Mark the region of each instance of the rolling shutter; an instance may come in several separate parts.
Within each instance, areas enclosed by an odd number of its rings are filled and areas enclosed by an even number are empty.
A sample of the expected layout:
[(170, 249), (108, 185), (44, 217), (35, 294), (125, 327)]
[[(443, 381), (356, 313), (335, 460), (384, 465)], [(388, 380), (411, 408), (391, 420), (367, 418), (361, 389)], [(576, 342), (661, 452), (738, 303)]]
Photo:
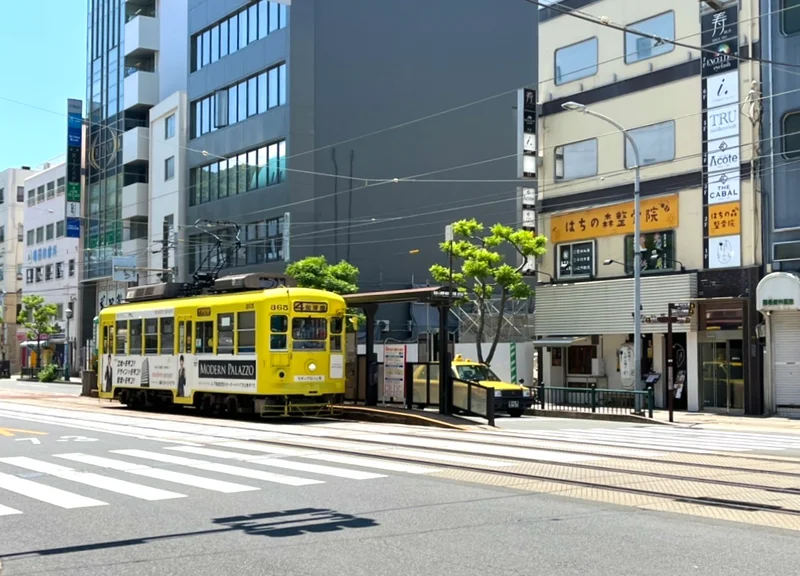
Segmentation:
[(775, 399), (776, 407), (800, 406), (800, 312), (794, 311), (782, 311), (772, 314), (772, 328), (770, 336), (773, 351), (774, 365)]

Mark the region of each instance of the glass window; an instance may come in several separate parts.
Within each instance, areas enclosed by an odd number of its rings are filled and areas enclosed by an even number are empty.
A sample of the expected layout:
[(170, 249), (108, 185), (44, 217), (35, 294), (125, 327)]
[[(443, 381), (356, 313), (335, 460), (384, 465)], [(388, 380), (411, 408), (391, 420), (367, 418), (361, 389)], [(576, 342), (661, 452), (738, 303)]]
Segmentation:
[(46, 225), (46, 240), (48, 241), (54, 239), (55, 234), (54, 231), (54, 224), (50, 224)]
[(280, 19), (279, 28), (285, 28), (287, 23), (287, 17), (288, 9), (286, 5), (280, 3), (279, 8)]
[(134, 355), (138, 355), (142, 353), (142, 320), (131, 320), (129, 325), (130, 335), (130, 347), (129, 354)]
[(197, 354), (213, 354), (214, 322), (210, 321), (196, 323), (195, 346), (195, 350)]
[(46, 195), (47, 199), (51, 199), (55, 197), (55, 182), (53, 181), (48, 183), (47, 184), (47, 193)]
[[(16, 197), (17, 202), (25, 202), (25, 190), (23, 186), (17, 186)], [(59, 187), (63, 186), (63, 178), (59, 178)], [(63, 193), (63, 190), (59, 190), (59, 193)]]
[(62, 262), (58, 262), (55, 266), (55, 273), (56, 279), (62, 279), (64, 275), (64, 263)]
[(255, 314), (252, 310), (247, 312), (239, 312), (237, 318), (238, 348), (236, 353), (255, 353), (256, 330)]
[(172, 156), (166, 159), (165, 158), (164, 179), (165, 181), (174, 178), (175, 173), (174, 172), (175, 169), (174, 164), (174, 156)]
[(247, 83), (244, 81), (238, 84), (238, 121), (242, 121), (247, 118)]
[(277, 67), (269, 70), (269, 100), (268, 105), (270, 109), (277, 106), (279, 101), (278, 98), (278, 71)]
[(238, 90), (237, 86), (229, 87), (228, 94), (228, 103), (229, 113), (228, 124), (235, 124), (238, 120), (238, 99), (237, 101)]
[(331, 321), (330, 349), (332, 352), (337, 351), (342, 351), (342, 340), (343, 318), (333, 318)]
[(233, 15), (229, 20), (229, 53), (231, 54), (235, 53), (238, 49), (238, 15)]
[(287, 97), (286, 92), (286, 73), (287, 69), (285, 64), (279, 67), (279, 80), (278, 93), (279, 91), (278, 100), (278, 105), (285, 105)]
[(44, 242), (44, 227), (38, 227), (36, 230), (36, 240), (37, 244), (40, 243)]
[(288, 350), (288, 344), (287, 334), (288, 328), (288, 320), (287, 316), (278, 315), (270, 317), (270, 329), (271, 333), (270, 338), (270, 350)]
[(292, 318), (292, 337), (293, 343), (292, 348), (296, 350), (301, 349), (309, 349), (324, 350), (327, 337), (327, 320), (323, 318)]
[(258, 6), (258, 25), (259, 38), (263, 38), (267, 36), (268, 32), (268, 0), (260, 0)]
[(250, 151), (247, 155), (247, 174), (248, 190), (252, 190), (257, 188), (257, 172), (258, 168), (257, 163), (257, 151), (253, 150), (255, 151)]
[(202, 66), (206, 66), (210, 63), (211, 45), (210, 36), (210, 31), (203, 32), (203, 43), (202, 62)]
[(35, 230), (32, 229), (27, 231), (27, 240), (26, 244), (29, 245), (33, 245), (34, 243), (34, 238)]
[[(634, 129), (629, 131), (630, 136), (636, 143), (639, 149), (641, 166), (645, 166), (662, 162), (672, 161), (675, 157), (675, 120), (669, 121)], [(625, 156), (626, 168), (631, 169), (635, 164), (634, 153), (626, 138), (625, 141)]]
[(214, 201), (218, 198), (219, 182), (219, 164), (215, 163), (209, 166), (209, 200)]
[(254, 4), (249, 7), (248, 12), (249, 38), (249, 43), (255, 42), (258, 38), (258, 6)]
[(275, 2), (269, 2), (269, 31), (270, 33), (278, 29), (279, 23), (279, 5)]
[(247, 159), (245, 154), (240, 154), (238, 157), (238, 193), (241, 194), (245, 193), (247, 190)]
[(268, 176), (268, 185), (272, 185), (278, 183), (277, 164), (277, 158), (278, 148), (277, 144), (271, 144), (268, 148), (268, 163), (269, 167)]
[(199, 70), (202, 66), (202, 34), (198, 34), (195, 38), (194, 49), (194, 70)]
[(160, 346), (160, 354), (168, 354), (170, 355), (174, 353), (174, 318), (161, 318), (160, 321), (161, 339)]
[(267, 178), (268, 170), (267, 147), (260, 147), (257, 152), (257, 177), (256, 188), (263, 188), (267, 186), (268, 179)]
[(267, 72), (264, 72), (259, 75), (257, 79), (258, 91), (258, 108), (257, 113), (261, 113), (265, 112), (268, 108)]
[(255, 116), (258, 112), (257, 85), (258, 77), (253, 77), (248, 80), (248, 116)]
[(237, 177), (238, 171), (236, 158), (231, 158), (227, 160), (228, 168), (227, 172), (228, 176), (228, 195), (233, 195), (237, 194)]
[(203, 99), (201, 102), (201, 134), (207, 134), (210, 130), (210, 108), (208, 99)]
[(239, 13), (239, 49), (243, 49), (248, 43), (248, 27), (247, 12), (248, 11), (244, 10)]
[(598, 70), (598, 39), (595, 37), (555, 50), (555, 84), (559, 85), (595, 75)]
[(175, 126), (176, 118), (174, 114), (172, 114), (165, 119), (165, 139), (168, 139), (175, 136)]
[[(57, 178), (57, 189), (56, 191), (57, 195), (62, 195), (65, 191), (65, 177)], [(23, 187), (18, 187), (18, 201), (22, 201), (21, 192)]]
[(279, 148), (279, 153), (278, 176), (280, 182), (285, 181), (286, 177), (286, 141), (281, 141), (278, 146)]
[[(675, 270), (676, 266), (674, 250), (674, 230), (658, 231), (640, 234), (639, 246), (641, 251), (641, 269), (642, 273), (670, 270)], [(634, 235), (628, 235), (625, 239), (625, 270), (627, 274), (633, 274), (634, 254), (633, 247)]]
[(220, 59), (228, 54), (228, 22), (227, 20), (220, 23), (219, 28), (220, 46), (219, 51)]
[(200, 192), (199, 203), (205, 203), (209, 201), (209, 184), (210, 166), (203, 166), (200, 171)]
[(560, 180), (569, 180), (588, 177), (597, 174), (598, 166), (598, 144), (597, 139), (592, 139), (561, 146), (555, 147), (555, 179)]
[(785, 158), (792, 159), (800, 157), (800, 112), (792, 112), (784, 116), (782, 133), (783, 146), (783, 154)]
[(218, 317), (218, 333), (217, 354), (233, 354), (234, 348), (234, 325), (233, 314), (220, 314)]
[(127, 327), (128, 321), (117, 321), (116, 324), (115, 354), (120, 355), (126, 354), (126, 346), (128, 330)]
[(218, 165), (219, 189), (219, 198), (224, 198), (228, 196), (228, 187), (227, 160), (221, 160)]
[(145, 354), (150, 355), (154, 355), (158, 354), (158, 321), (157, 317), (152, 319), (147, 319), (144, 321), (145, 325), (145, 335), (144, 339), (145, 343)]
[(219, 29), (216, 25), (215, 27), (211, 29), (210, 42), (211, 40), (211, 49), (210, 62), (215, 62), (220, 58), (219, 49)]
[(56, 223), (56, 237), (63, 237), (65, 234), (65, 220), (61, 220)]
[(68, 273), (70, 277), (74, 276), (75, 274), (75, 261), (76, 260), (72, 259), (68, 261)]
[[(651, 38), (625, 32), (625, 62), (628, 64), (665, 54), (674, 50), (674, 45), (666, 42), (659, 44)], [(667, 39), (674, 40), (675, 34), (675, 13), (671, 11), (651, 18), (627, 25), (628, 28), (647, 34)]]
[(786, 35), (792, 35), (800, 32), (800, 0), (783, 0), (781, 7), (781, 25), (782, 33)]

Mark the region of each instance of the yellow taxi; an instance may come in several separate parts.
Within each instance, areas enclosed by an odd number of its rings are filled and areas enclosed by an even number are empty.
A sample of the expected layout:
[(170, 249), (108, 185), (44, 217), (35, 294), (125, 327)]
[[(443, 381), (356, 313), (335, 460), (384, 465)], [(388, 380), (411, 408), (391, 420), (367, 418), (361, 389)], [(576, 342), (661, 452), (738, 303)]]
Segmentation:
[[(533, 403), (530, 390), (523, 385), (503, 382), (491, 369), (488, 365), (463, 358), (460, 354), (455, 356), (451, 363), (453, 382), (453, 404), (455, 408), (466, 406), (467, 388), (464, 382), (471, 382), (494, 388), (494, 395), (495, 413), (507, 413), (513, 417), (520, 417)], [(438, 404), (439, 392), (438, 364), (422, 365), (417, 366), (414, 371), (413, 382), (413, 393), (414, 405)], [(429, 378), (425, 372), (430, 369)], [(424, 402), (427, 397), (430, 402)]]

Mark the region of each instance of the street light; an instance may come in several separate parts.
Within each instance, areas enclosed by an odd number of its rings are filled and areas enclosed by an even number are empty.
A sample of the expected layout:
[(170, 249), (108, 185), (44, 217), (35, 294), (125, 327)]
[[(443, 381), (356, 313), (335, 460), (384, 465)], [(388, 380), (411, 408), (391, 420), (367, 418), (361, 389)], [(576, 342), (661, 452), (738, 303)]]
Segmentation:
[[(565, 110), (581, 112), (598, 118), (612, 125), (620, 131), (633, 150), (635, 159), (634, 202), (634, 242), (638, 242), (640, 235), (640, 156), (638, 146), (625, 128), (614, 120), (602, 114), (592, 111), (584, 105), (576, 102), (570, 101), (561, 105)], [(641, 250), (634, 250), (634, 335), (635, 381), (634, 386), (637, 391), (642, 387), (641, 377), (641, 312), (640, 308), (641, 292)]]

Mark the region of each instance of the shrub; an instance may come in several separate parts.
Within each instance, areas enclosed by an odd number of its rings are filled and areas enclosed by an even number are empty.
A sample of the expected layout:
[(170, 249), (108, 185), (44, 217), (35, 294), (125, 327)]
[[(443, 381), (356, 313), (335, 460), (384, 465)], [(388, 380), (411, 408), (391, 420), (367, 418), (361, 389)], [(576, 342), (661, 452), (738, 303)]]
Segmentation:
[(58, 367), (54, 364), (49, 364), (43, 368), (39, 371), (38, 376), (40, 382), (54, 382), (58, 377)]

